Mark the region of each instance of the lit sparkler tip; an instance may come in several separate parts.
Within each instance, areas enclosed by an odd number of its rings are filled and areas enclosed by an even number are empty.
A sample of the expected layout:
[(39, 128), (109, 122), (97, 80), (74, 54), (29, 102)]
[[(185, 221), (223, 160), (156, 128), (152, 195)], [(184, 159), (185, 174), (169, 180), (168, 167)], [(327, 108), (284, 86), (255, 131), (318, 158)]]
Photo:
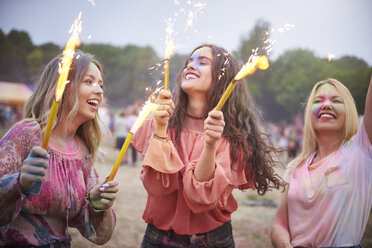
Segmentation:
[(93, 5), (91, 6), (95, 6), (95, 4), (94, 0), (88, 0), (88, 2), (89, 2)]
[(328, 62), (333, 61), (331, 60), (335, 59), (335, 55), (330, 53), (329, 51), (328, 53), (328, 57), (327, 55)]

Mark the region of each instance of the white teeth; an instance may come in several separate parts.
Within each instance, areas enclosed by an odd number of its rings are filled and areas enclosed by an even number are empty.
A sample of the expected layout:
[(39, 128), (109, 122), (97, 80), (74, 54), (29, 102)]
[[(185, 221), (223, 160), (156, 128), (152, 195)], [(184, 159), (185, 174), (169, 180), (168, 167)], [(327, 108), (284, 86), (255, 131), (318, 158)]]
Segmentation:
[(318, 117), (321, 118), (334, 118), (332, 115), (328, 114), (324, 113), (326, 114), (322, 114)]
[(188, 74), (185, 76), (185, 79), (188, 79), (186, 80), (190, 79), (194, 79), (199, 78), (195, 75), (193, 74)]
[(98, 105), (99, 101), (98, 103), (98, 100), (89, 100), (86, 102), (96, 105)]

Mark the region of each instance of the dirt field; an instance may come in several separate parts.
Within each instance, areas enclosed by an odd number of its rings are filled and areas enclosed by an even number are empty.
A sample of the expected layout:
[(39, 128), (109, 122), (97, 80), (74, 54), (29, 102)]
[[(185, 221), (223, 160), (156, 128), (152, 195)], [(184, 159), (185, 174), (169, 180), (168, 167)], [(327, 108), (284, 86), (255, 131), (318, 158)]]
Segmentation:
[[(70, 233), (72, 237), (72, 248), (96, 247), (115, 248), (139, 248), (146, 226), (142, 218), (142, 214), (145, 207), (147, 195), (139, 178), (141, 168), (140, 161), (136, 167), (125, 165), (121, 166), (117, 174), (116, 178), (120, 183), (120, 190), (118, 194), (117, 199), (113, 207), (117, 216), (117, 224), (111, 240), (103, 246), (97, 246), (84, 239), (76, 229), (70, 229)], [(265, 248), (272, 247), (270, 239), (270, 226), (276, 212), (276, 207), (248, 206), (245, 202), (248, 200), (266, 200), (266, 201), (279, 204), (280, 198), (280, 192), (270, 192), (260, 198), (255, 192), (251, 190), (244, 192), (235, 190), (234, 195), (238, 201), (239, 207), (237, 211), (232, 215), (232, 223), (234, 231), (234, 236), (237, 248)], [(116, 153), (110, 156), (106, 156), (105, 161), (96, 165), (98, 172), (102, 178), (109, 174), (116, 158)], [(369, 229), (364, 236), (369, 238), (369, 242), (363, 241), (364, 247), (372, 247), (372, 222), (370, 217), (369, 224)], [(280, 175), (283, 171), (284, 170), (280, 170)]]

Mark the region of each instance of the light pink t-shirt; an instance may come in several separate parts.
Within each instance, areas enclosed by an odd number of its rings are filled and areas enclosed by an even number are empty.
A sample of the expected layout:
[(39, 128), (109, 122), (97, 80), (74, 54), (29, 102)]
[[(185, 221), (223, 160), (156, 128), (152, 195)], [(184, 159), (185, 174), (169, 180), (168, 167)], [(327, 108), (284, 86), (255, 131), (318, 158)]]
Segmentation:
[(360, 244), (362, 238), (367, 224), (372, 202), (372, 146), (369, 140), (363, 124), (356, 135), (339, 149), (316, 163), (311, 164), (315, 154), (312, 154), (306, 162), (296, 169), (295, 173), (288, 173), (285, 179), (290, 185), (288, 193), (288, 219), (292, 246), (316, 247), (352, 246)]

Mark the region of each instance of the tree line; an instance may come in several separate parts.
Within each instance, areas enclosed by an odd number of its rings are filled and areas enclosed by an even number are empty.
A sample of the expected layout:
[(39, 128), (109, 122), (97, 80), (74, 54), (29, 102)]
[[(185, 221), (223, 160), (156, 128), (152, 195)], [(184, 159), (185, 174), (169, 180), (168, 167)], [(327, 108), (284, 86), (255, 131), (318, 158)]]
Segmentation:
[[(266, 71), (257, 71), (254, 75), (247, 77), (248, 86), (267, 120), (274, 121), (286, 120), (291, 121), (298, 112), (302, 111), (308, 95), (313, 85), (319, 81), (331, 77), (335, 78), (345, 84), (353, 95), (359, 113), (363, 113), (365, 100), (372, 69), (366, 62), (359, 58), (352, 56), (346, 56), (335, 59), (330, 62), (326, 59), (315, 56), (313, 50), (293, 49), (285, 52), (275, 60), (270, 59), (270, 68)], [(153, 48), (149, 46), (144, 47), (133, 45), (128, 45), (121, 47), (105, 44), (82, 44), (78, 49), (93, 54), (102, 63), (104, 70), (104, 80), (109, 103), (114, 108), (120, 108), (137, 101), (142, 102), (151, 94), (144, 89), (149, 87), (155, 89), (159, 80), (163, 80), (163, 73), (162, 57), (157, 55)], [(23, 31), (12, 30), (6, 35), (0, 28), (0, 81), (23, 82), (32, 86), (38, 79), (45, 65), (64, 49), (55, 44), (49, 43), (38, 45), (33, 44), (29, 35)], [(270, 29), (270, 24), (260, 19), (249, 33), (241, 39), (239, 47), (233, 53), (243, 64), (251, 54), (252, 48), (258, 47), (262, 44), (262, 40), (267, 38), (265, 32)], [(171, 57), (170, 72), (170, 87), (174, 88), (176, 78), (188, 54), (176, 54)]]

